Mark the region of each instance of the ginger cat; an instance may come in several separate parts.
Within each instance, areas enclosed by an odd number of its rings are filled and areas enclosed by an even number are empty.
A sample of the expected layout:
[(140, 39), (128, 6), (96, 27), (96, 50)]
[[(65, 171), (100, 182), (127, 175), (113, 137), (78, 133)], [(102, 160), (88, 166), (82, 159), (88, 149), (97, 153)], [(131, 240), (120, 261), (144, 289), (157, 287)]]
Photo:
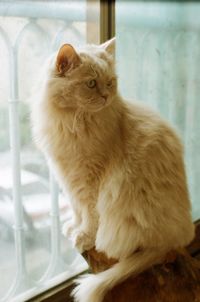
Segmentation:
[(119, 259), (119, 262), (109, 269), (96, 275), (89, 274), (78, 280), (78, 285), (74, 291), (75, 302), (101, 302), (106, 292), (131, 275), (137, 274), (160, 261), (169, 250), (185, 246), (193, 239), (194, 229), (191, 217), (190, 208), (183, 158), (182, 146), (174, 130), (156, 113), (135, 102), (130, 104), (119, 95), (117, 87), (117, 80), (114, 57), (115, 47), (115, 38), (99, 46), (89, 45), (82, 49), (76, 49), (68, 44), (63, 45), (55, 58), (49, 65), (49, 71), (41, 95), (32, 104), (32, 120), (34, 137), (39, 147), (53, 164), (58, 180), (64, 191), (70, 192), (72, 198), (71, 202), (74, 214), (73, 220), (64, 226), (64, 232), (71, 237), (76, 247), (82, 252), (95, 246), (97, 250), (105, 253), (109, 257)]

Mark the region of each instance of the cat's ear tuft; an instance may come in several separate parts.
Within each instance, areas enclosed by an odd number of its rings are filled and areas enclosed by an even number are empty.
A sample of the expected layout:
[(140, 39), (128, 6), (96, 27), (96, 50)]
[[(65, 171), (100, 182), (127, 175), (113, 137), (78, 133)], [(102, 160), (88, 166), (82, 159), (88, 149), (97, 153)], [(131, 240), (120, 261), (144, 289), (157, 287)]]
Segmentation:
[(116, 39), (115, 37), (111, 39), (102, 44), (101, 45), (102, 49), (103, 48), (109, 53), (114, 56), (115, 56), (115, 47)]
[(57, 71), (61, 74), (65, 73), (65, 72), (78, 66), (80, 62), (80, 59), (78, 55), (72, 45), (68, 44), (64, 44), (60, 49), (57, 56), (56, 65)]

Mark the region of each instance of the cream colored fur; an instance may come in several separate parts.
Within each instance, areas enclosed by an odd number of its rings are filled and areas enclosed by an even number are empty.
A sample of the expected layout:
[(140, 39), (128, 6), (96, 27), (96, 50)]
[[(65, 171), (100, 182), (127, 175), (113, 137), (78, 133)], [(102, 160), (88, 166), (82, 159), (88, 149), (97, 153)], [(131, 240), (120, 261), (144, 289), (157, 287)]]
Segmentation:
[[(108, 257), (116, 258), (121, 261), (110, 269), (97, 275), (89, 275), (78, 281), (78, 285), (74, 292), (75, 300), (79, 302), (101, 302), (106, 292), (115, 285), (131, 275), (139, 273), (155, 263), (159, 262), (167, 251), (187, 245), (193, 239), (194, 231), (190, 211), (190, 206), (183, 160), (183, 153), (181, 144), (173, 129), (156, 113), (136, 103), (130, 104), (120, 96), (117, 90), (117, 81), (113, 57), (114, 47), (114, 39), (101, 46), (86, 46), (85, 49), (75, 50), (71, 45), (65, 45), (60, 51), (56, 60), (49, 63), (50, 67), (42, 92), (42, 96), (35, 99), (32, 105), (32, 119), (34, 136), (38, 145), (54, 166), (59, 182), (63, 189), (71, 193), (74, 216), (72, 221), (64, 226), (64, 233), (71, 236), (75, 246), (82, 252), (95, 246), (97, 250), (105, 252)], [(87, 87), (95, 84), (90, 80), (96, 80), (96, 87)]]

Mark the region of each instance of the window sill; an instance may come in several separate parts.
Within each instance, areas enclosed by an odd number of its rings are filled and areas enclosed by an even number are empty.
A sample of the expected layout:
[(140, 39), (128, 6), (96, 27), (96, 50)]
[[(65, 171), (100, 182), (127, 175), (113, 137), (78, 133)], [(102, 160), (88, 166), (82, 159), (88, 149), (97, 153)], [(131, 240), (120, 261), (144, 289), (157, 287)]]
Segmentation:
[[(58, 285), (41, 294), (38, 295), (33, 298), (25, 301), (29, 302), (69, 302), (73, 302), (73, 298), (70, 296), (72, 291), (74, 287), (74, 282), (73, 282), (77, 276), (70, 279), (69, 279), (61, 284)], [(87, 272), (88, 271), (84, 271), (83, 274)]]

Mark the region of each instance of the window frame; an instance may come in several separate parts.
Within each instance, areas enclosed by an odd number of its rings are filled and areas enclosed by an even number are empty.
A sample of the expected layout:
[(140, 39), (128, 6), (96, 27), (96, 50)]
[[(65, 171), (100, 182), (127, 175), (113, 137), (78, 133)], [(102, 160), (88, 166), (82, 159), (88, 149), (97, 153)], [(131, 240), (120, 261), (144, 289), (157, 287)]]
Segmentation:
[(74, 285), (73, 280), (78, 277), (77, 276), (60, 284), (55, 287), (51, 288), (48, 290), (26, 301), (31, 302), (40, 302), (38, 301), (45, 302), (63, 302), (61, 301), (73, 302), (73, 298), (71, 297), (71, 293), (74, 287)]

